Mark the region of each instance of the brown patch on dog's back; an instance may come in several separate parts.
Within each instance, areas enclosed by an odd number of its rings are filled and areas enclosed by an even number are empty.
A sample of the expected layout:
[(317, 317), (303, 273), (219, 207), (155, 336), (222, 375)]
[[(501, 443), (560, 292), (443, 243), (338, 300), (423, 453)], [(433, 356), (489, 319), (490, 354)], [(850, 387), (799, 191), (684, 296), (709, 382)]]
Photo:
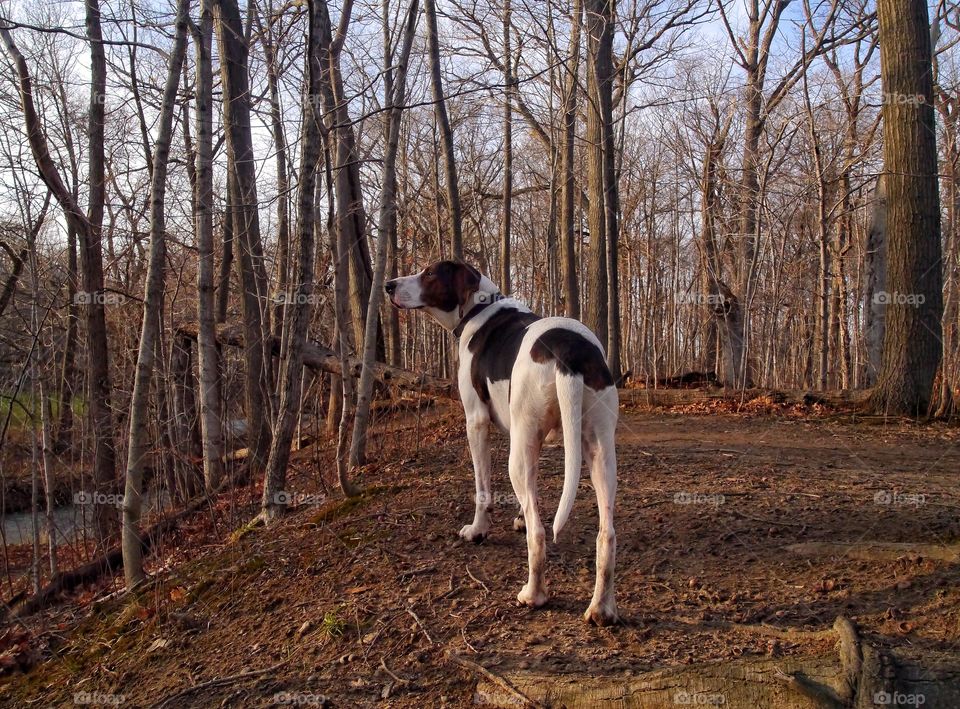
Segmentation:
[(560, 372), (569, 375), (581, 375), (585, 384), (596, 391), (613, 385), (613, 379), (600, 349), (581, 334), (564, 328), (554, 328), (541, 335), (534, 343), (530, 352), (531, 360), (541, 363), (553, 360)]

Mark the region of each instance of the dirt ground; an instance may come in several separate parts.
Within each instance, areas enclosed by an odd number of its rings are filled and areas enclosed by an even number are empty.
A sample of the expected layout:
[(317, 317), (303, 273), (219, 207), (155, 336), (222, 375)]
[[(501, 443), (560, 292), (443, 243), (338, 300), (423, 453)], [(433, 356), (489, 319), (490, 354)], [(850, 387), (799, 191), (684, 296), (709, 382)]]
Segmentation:
[[(334, 480), (328, 442), (297, 453), (288, 491), (301, 504), (271, 529), (229, 529), (219, 544), (193, 540), (189, 524), (154, 560), (155, 581), (135, 596), (96, 600), (97, 589), (28, 621), (29, 632), (10, 625), (33, 647), (35, 666), (0, 677), (0, 702), (8, 706), (71, 704), (79, 699), (123, 700), (125, 706), (248, 706), (301, 705), (429, 707), (476, 705), (477, 675), (452, 661), (451, 652), (498, 674), (524, 668), (539, 672), (632, 676), (652, 669), (746, 657), (796, 656), (828, 652), (836, 641), (829, 634), (777, 632), (828, 630), (839, 614), (853, 619), (872, 644), (956, 652), (960, 637), (960, 572), (956, 552), (960, 535), (960, 429), (953, 427), (872, 420), (798, 407), (755, 407), (739, 414), (716, 404), (675, 412), (623, 408), (618, 438), (617, 589), (623, 624), (604, 629), (587, 626), (580, 619), (592, 592), (597, 511), (588, 479), (584, 476), (571, 521), (557, 544), (548, 544), (549, 604), (539, 611), (515, 607), (515, 597), (526, 577), (525, 538), (510, 527), (516, 509), (506, 473), (506, 440), (494, 438), (494, 529), (483, 545), (465, 544), (455, 532), (472, 518), (472, 471), (458, 406), (442, 402), (422, 415), (408, 414), (380, 427), (361, 481), (367, 491), (360, 500), (342, 501), (321, 491)], [(558, 505), (563, 449), (550, 448), (541, 464), (541, 508), (548, 521)], [(911, 544), (900, 553), (873, 553), (870, 542)], [(257, 491), (230, 500), (231, 511), (256, 501)], [(224, 502), (212, 514), (224, 516)]]

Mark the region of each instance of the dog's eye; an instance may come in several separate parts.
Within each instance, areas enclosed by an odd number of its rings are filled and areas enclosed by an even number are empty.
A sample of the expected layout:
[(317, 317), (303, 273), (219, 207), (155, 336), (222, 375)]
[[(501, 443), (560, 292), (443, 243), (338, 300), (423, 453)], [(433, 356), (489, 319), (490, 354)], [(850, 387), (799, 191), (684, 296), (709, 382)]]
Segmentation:
[(423, 276), (428, 277), (432, 276), (432, 272), (430, 268), (425, 269)]

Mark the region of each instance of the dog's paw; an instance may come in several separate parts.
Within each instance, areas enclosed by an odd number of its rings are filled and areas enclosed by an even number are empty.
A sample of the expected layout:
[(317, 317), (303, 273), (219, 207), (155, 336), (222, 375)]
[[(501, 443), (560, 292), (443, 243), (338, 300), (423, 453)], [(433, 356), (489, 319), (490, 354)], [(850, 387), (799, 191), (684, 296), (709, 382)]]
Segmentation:
[(524, 585), (517, 597), (518, 604), (527, 606), (533, 608), (538, 608), (544, 605), (548, 599), (546, 592), (541, 589), (531, 590), (529, 583)]
[(524, 517), (522, 515), (516, 517), (513, 521), (513, 530), (520, 532), (526, 532), (526, 526)]
[(616, 624), (620, 621), (615, 601), (608, 604), (591, 603), (583, 616), (584, 620), (589, 624), (604, 627)]
[(462, 527), (458, 534), (459, 537), (467, 541), (479, 544), (487, 538), (489, 531), (488, 529), (471, 524)]

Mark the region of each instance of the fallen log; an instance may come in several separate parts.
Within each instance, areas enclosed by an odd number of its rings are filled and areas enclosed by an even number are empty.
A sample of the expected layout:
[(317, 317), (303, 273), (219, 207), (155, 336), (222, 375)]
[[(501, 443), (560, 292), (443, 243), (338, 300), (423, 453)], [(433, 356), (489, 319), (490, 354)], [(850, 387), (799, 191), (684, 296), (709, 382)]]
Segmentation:
[(805, 556), (821, 556), (870, 561), (895, 561), (904, 557), (921, 557), (927, 559), (952, 563), (960, 562), (960, 544), (899, 543), (875, 541), (853, 541), (851, 542), (807, 542), (792, 544), (785, 547), (790, 552)]
[(832, 628), (838, 639), (837, 652), (803, 657), (767, 658), (744, 658), (732, 661), (664, 669), (636, 675), (556, 674), (528, 670), (504, 672), (493, 678), (482, 676), (476, 687), (475, 703), (496, 707), (514, 707), (524, 704), (585, 709), (598, 706), (645, 709), (675, 709), (679, 706), (721, 706), (727, 709), (774, 707), (781, 709), (844, 709), (848, 707), (901, 706), (960, 707), (960, 656), (908, 647), (882, 648), (863, 641), (850, 621), (840, 616)]
[(699, 389), (681, 388), (631, 388), (621, 391), (621, 402), (640, 406), (659, 407), (682, 406), (700, 402), (727, 401), (749, 402), (762, 397), (769, 398), (773, 403), (784, 404), (825, 405), (838, 408), (855, 408), (864, 403), (870, 394), (870, 390), (848, 390), (825, 392), (814, 392), (807, 390), (746, 389), (741, 391), (718, 388), (703, 388)]
[[(408, 370), (378, 362), (374, 362), (374, 379), (385, 385), (398, 387), (448, 399), (459, 399), (457, 387), (454, 381)], [(333, 350), (317, 343), (307, 341), (304, 348), (303, 365), (313, 370), (344, 376), (339, 357)], [(217, 326), (217, 342), (222, 345), (240, 348), (244, 347), (242, 330), (239, 326), (223, 324)], [(197, 339), (197, 323), (188, 323), (178, 327), (178, 333), (193, 340)], [(349, 357), (349, 376), (359, 379), (362, 363), (358, 358)], [(275, 336), (272, 340), (272, 350), (275, 357), (280, 355), (280, 342)]]

